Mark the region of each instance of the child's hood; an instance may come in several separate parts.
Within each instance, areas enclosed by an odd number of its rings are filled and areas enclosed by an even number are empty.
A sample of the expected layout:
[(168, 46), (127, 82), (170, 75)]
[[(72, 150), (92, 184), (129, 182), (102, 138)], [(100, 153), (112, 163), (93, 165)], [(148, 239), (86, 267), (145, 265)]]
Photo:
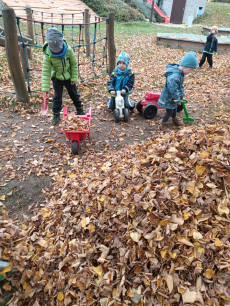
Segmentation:
[[(46, 41), (42, 48), (43, 53), (49, 56), (50, 57), (54, 57), (51, 52), (50, 53), (49, 47), (47, 42)], [(63, 39), (63, 41), (66, 45), (68, 49), (68, 44), (66, 40)]]
[(168, 77), (169, 75), (176, 74), (183, 74), (179, 68), (179, 65), (177, 64), (170, 64), (166, 66), (166, 70), (165, 77)]

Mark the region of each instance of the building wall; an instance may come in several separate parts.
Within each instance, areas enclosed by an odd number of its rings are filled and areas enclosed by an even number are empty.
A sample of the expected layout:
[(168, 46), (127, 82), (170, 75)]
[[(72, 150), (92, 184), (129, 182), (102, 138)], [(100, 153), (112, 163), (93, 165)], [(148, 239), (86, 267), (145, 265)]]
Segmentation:
[[(193, 16), (193, 21), (196, 17), (196, 15), (198, 7), (203, 7), (203, 9), (202, 13), (204, 13), (207, 1), (208, 0), (187, 0), (186, 3), (184, 15), (183, 19), (183, 23), (187, 23), (188, 21), (188, 16)], [(166, 15), (170, 17), (173, 3), (173, 0), (164, 0), (163, 5), (163, 10), (166, 14)]]
[(166, 14), (166, 15), (170, 17), (171, 16), (171, 12), (172, 8), (173, 0), (164, 0), (163, 3), (162, 10), (163, 8), (163, 10)]
[(183, 23), (187, 23), (188, 22), (188, 18), (189, 16), (193, 16), (193, 21), (196, 17), (197, 11), (199, 7), (203, 7), (202, 14), (204, 13), (207, 1), (208, 0), (187, 0), (186, 3), (184, 15), (183, 19)]

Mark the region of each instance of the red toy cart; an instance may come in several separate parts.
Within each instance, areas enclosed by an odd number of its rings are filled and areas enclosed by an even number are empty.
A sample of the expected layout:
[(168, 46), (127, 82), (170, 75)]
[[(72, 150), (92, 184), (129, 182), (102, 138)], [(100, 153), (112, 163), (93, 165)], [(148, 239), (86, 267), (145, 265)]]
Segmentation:
[[(143, 116), (147, 119), (151, 119), (155, 117), (158, 109), (164, 109), (157, 104), (161, 93), (147, 92), (144, 99), (142, 99), (136, 103), (136, 108), (139, 113), (143, 113)], [(183, 105), (178, 105), (177, 108), (177, 112), (179, 112), (183, 110)]]
[[(66, 134), (67, 139), (71, 140), (71, 144), (72, 152), (74, 155), (78, 155), (78, 152), (80, 148), (80, 141), (85, 139), (88, 134), (88, 138), (90, 138), (90, 129), (85, 130), (83, 131), (79, 131), (65, 130), (61, 129), (61, 132)], [(67, 111), (67, 104), (64, 108), (63, 118), (65, 118), (67, 116), (73, 116), (80, 117), (83, 119), (88, 120), (90, 127), (92, 112), (92, 107), (90, 107), (88, 113), (85, 115), (80, 115), (68, 114)]]

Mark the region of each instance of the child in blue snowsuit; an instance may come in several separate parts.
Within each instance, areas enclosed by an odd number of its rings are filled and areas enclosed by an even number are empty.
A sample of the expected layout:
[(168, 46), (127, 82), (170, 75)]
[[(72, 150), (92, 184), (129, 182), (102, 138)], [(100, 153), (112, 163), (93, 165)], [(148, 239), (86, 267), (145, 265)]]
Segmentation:
[(196, 55), (194, 52), (188, 52), (183, 58), (180, 65), (176, 64), (171, 64), (166, 66), (166, 72), (165, 76), (166, 78), (166, 82), (159, 99), (157, 103), (159, 106), (165, 108), (166, 112), (163, 118), (160, 128), (162, 131), (167, 132), (169, 131), (168, 126), (168, 121), (171, 116), (172, 120), (175, 125), (180, 126), (184, 123), (177, 118), (177, 106), (184, 97), (185, 96), (184, 92), (184, 88), (183, 84), (185, 75), (189, 74), (193, 70), (191, 69), (196, 69), (198, 63)]
[(121, 91), (121, 95), (123, 96), (124, 100), (125, 107), (130, 109), (131, 110), (135, 109), (135, 104), (134, 102), (130, 102), (129, 98), (129, 94), (131, 94), (134, 83), (135, 78), (134, 74), (128, 66), (129, 65), (130, 57), (126, 52), (122, 52), (118, 57), (117, 63), (117, 67), (116, 67), (111, 75), (107, 85), (109, 92), (111, 96), (108, 101), (106, 106), (110, 109), (114, 110), (115, 108), (115, 101), (116, 93), (117, 91)]
[(217, 26), (213, 26), (211, 29), (211, 33), (207, 36), (207, 40), (204, 48), (203, 55), (200, 61), (199, 65), (199, 69), (201, 69), (202, 65), (205, 63), (206, 57), (209, 64), (209, 68), (213, 68), (213, 54), (217, 53), (218, 41), (216, 37), (218, 32), (218, 28)]

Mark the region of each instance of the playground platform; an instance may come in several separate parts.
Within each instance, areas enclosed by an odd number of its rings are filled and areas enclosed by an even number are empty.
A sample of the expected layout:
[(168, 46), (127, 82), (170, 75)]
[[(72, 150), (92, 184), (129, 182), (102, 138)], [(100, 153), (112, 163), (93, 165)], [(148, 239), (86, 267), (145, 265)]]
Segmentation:
[[(218, 28), (218, 37), (225, 36), (229, 36), (230, 34), (230, 28)], [(211, 31), (211, 27), (203, 27), (203, 31), (208, 35)]]
[[(172, 48), (180, 48), (191, 51), (195, 51), (202, 52), (204, 48), (206, 41), (206, 36), (202, 35), (192, 34), (187, 34), (167, 33), (157, 33), (157, 43), (160, 45), (167, 45), (171, 47)], [(230, 53), (230, 39), (228, 38), (218, 38), (218, 53)]]
[(50, 0), (39, 0), (41, 1), (33, 0), (2, 0), (3, 4), (14, 9), (16, 15), (26, 19), (26, 13), (25, 9), (26, 5), (30, 6), (33, 11), (34, 19), (47, 22), (62, 23), (68, 24), (75, 23), (83, 23), (83, 13), (85, 9), (89, 9), (89, 12), (93, 22), (96, 15), (97, 16), (95, 12), (91, 9), (83, 2), (79, 0), (60, 0), (56, 1)]

